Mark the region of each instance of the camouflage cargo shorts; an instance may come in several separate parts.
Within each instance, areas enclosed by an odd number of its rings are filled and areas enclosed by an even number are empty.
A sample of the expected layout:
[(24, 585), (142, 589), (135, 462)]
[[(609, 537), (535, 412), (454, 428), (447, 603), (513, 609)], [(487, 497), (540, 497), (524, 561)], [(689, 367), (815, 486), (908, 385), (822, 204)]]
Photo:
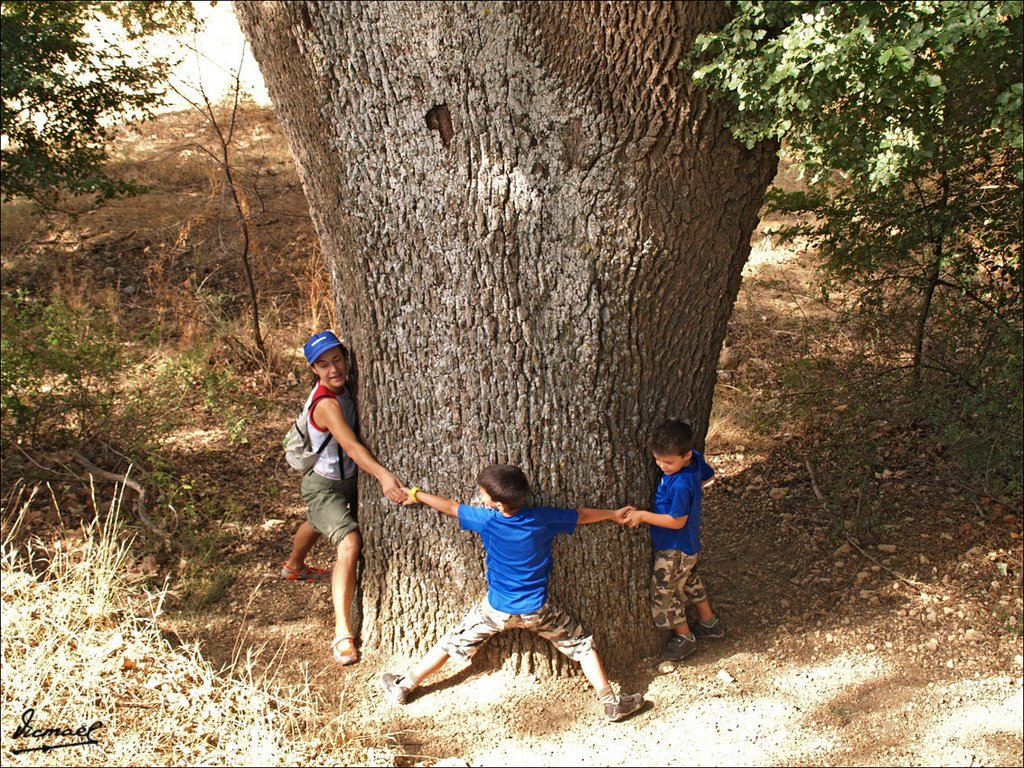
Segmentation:
[(651, 588), (651, 608), (655, 626), (664, 629), (670, 629), (686, 622), (685, 606), (708, 599), (705, 587), (697, 571), (699, 555), (689, 555), (679, 550), (656, 550), (654, 554)]
[(439, 645), (450, 656), (466, 661), (471, 659), (488, 638), (506, 629), (524, 628), (551, 641), (559, 652), (572, 659), (579, 661), (593, 651), (592, 635), (584, 630), (581, 624), (550, 599), (536, 613), (522, 614), (510, 614), (494, 609), (485, 597), (458, 625), (441, 638)]

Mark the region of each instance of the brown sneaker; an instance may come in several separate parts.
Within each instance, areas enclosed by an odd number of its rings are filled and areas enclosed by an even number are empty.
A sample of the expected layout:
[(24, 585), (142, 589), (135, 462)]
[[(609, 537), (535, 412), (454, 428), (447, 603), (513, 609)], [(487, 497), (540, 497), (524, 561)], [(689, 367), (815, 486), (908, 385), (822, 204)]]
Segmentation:
[(645, 701), (641, 694), (620, 694), (616, 696), (614, 701), (605, 703), (604, 708), (607, 719), (613, 722), (617, 722), (622, 720), (633, 714), (642, 707)]

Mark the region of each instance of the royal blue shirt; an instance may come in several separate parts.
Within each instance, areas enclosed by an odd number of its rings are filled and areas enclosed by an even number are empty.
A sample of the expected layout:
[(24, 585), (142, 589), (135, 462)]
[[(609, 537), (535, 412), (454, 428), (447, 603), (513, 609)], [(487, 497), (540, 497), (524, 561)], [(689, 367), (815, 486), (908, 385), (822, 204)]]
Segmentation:
[(488, 602), (497, 610), (512, 614), (532, 613), (538, 611), (547, 600), (547, 586), (552, 564), (552, 547), (555, 534), (572, 534), (577, 524), (578, 514), (576, 510), (547, 507), (523, 507), (513, 516), (507, 517), (495, 509), (459, 504), (458, 517), (463, 529), (480, 533), (486, 554), (487, 579), (489, 587)]
[(663, 474), (657, 489), (653, 511), (657, 514), (665, 514), (675, 517), (687, 517), (687, 522), (680, 530), (651, 525), (650, 530), (653, 549), (659, 550), (679, 550), (691, 555), (699, 553), (701, 549), (700, 537), (702, 490), (702, 484), (715, 475), (714, 471), (705, 461), (700, 452), (693, 450), (691, 462), (673, 475)]

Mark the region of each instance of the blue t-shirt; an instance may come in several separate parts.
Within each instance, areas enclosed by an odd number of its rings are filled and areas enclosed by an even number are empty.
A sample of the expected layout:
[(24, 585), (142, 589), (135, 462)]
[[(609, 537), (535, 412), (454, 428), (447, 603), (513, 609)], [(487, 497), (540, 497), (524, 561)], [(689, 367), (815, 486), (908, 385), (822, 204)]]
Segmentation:
[(537, 612), (547, 600), (547, 586), (552, 564), (552, 547), (555, 534), (573, 534), (578, 518), (577, 510), (546, 507), (523, 507), (514, 516), (506, 517), (495, 509), (459, 504), (458, 517), (463, 529), (480, 533), (486, 554), (487, 577), (489, 586), (488, 600), (495, 609), (512, 614)]
[(701, 551), (700, 537), (702, 490), (702, 483), (714, 476), (714, 471), (705, 461), (700, 452), (694, 450), (689, 464), (673, 475), (663, 474), (656, 493), (653, 511), (658, 514), (665, 514), (675, 517), (687, 517), (687, 523), (680, 529), (673, 529), (649, 525), (653, 548), (657, 550), (680, 550), (691, 556)]

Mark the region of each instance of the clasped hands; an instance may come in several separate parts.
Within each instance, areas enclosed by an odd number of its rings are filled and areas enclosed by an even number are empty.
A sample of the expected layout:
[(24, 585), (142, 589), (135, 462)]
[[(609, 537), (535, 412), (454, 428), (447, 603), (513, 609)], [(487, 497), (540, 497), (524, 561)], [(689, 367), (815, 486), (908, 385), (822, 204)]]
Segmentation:
[(614, 521), (621, 525), (631, 528), (636, 528), (643, 522), (642, 517), (645, 511), (630, 505), (621, 508), (615, 511), (614, 516)]
[(402, 482), (392, 474), (390, 476), (386, 475), (381, 481), (382, 490), (386, 498), (395, 503), (402, 503), (406, 501), (408, 497), (408, 490)]

